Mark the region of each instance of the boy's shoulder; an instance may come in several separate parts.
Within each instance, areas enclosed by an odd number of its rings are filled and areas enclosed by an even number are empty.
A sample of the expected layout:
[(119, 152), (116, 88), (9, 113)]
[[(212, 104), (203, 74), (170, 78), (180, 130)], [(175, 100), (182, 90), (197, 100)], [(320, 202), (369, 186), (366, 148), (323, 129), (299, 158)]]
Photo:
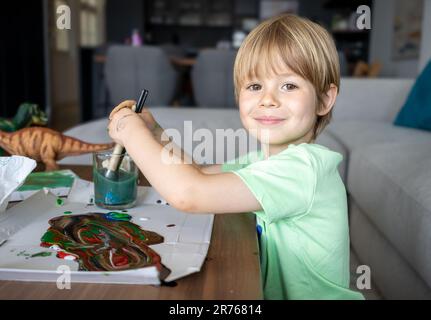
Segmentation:
[(293, 144), (290, 145), (285, 149), (278, 154), (272, 157), (287, 155), (296, 154), (301, 154), (305, 156), (316, 158), (341, 158), (342, 160), (342, 156), (340, 153), (333, 151), (327, 147), (319, 144), (313, 143), (302, 143), (297, 145)]
[(333, 151), (327, 147), (319, 144), (311, 143), (303, 143), (296, 145), (292, 144), (287, 148), (275, 156), (279, 156), (276, 158), (291, 158), (292, 156), (303, 159), (305, 161), (309, 162), (311, 166), (317, 169), (328, 169), (336, 168), (343, 159), (343, 157), (340, 153)]
[(331, 169), (338, 166), (338, 165), (343, 159), (342, 155), (337, 152), (335, 152), (324, 146), (312, 143), (303, 143), (296, 145), (292, 144), (282, 151), (265, 159), (263, 152), (260, 150), (252, 151), (222, 165), (222, 171), (235, 171), (242, 168), (247, 167), (251, 164), (254, 166), (260, 166), (261, 164), (265, 166), (273, 166), (276, 162), (280, 166), (283, 162), (287, 166), (293, 162), (291, 161), (297, 161), (307, 163), (311, 169)]

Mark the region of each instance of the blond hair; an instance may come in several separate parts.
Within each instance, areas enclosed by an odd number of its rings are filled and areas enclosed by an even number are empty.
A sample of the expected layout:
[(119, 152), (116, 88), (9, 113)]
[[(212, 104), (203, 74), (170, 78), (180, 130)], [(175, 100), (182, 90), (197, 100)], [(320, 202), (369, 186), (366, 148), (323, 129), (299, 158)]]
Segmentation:
[[(315, 89), (318, 103), (317, 110), (321, 109), (323, 105), (323, 96), (329, 89), (332, 83), (339, 89), (340, 77), (338, 54), (333, 40), (329, 33), (322, 27), (307, 19), (290, 14), (284, 14), (264, 21), (251, 31), (242, 44), (237, 54), (234, 66), (234, 76), (235, 96), (238, 103), (240, 88), (247, 79), (251, 79), (261, 76), (265, 77), (274, 74), (278, 74), (277, 70), (280, 70), (279, 57), (284, 64), (294, 72), (311, 83)], [(318, 116), (314, 130), (314, 140), (331, 120), (332, 110), (324, 116)]]

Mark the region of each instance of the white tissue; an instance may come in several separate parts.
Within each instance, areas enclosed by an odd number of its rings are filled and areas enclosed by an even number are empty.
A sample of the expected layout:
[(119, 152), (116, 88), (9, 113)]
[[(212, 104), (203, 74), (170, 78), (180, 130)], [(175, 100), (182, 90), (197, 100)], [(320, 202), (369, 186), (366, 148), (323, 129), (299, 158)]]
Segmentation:
[(9, 196), (18, 188), (23, 184), (27, 176), (33, 171), (37, 164), (35, 160), (26, 157), (20, 156), (13, 156), (9, 157), (0, 157), (0, 212), (5, 210), (6, 208)]

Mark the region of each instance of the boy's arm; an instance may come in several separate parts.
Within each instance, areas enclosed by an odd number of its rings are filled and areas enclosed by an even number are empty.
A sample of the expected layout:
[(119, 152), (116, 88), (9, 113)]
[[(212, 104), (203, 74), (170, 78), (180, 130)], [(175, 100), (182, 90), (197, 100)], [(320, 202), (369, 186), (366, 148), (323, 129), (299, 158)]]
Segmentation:
[(169, 137), (164, 133), (164, 129), (158, 125), (152, 132), (153, 136), (157, 142), (164, 146), (170, 143), (173, 151), (180, 159), (184, 159), (185, 162), (194, 166), (194, 167), (207, 174), (217, 173), (221, 173), (221, 165), (214, 165), (206, 166), (197, 164), (194, 160), (177, 145), (169, 139)]
[(222, 165), (218, 164), (214, 165), (212, 165), (200, 166), (201, 171), (206, 174), (217, 174), (222, 173)]
[(185, 161), (187, 163), (192, 164), (195, 168), (200, 168), (200, 165), (196, 164), (190, 156), (186, 153), (168, 137), (165, 133), (163, 128), (157, 124), (156, 128), (152, 131), (153, 136), (156, 140), (159, 143), (163, 146), (170, 144), (170, 146), (174, 154)]
[(150, 183), (171, 205), (179, 210), (187, 212), (214, 213), (234, 213), (256, 211), (261, 210), (260, 204), (242, 180), (236, 175), (232, 173), (216, 173), (221, 171), (221, 165), (209, 166), (202, 168), (181, 157), (185, 154), (179, 147), (176, 151), (173, 147), (169, 158), (177, 163), (168, 163), (167, 158), (169, 154), (151, 132), (145, 128), (141, 128), (138, 132), (133, 132), (124, 144), (129, 154)]
[[(172, 142), (171, 143), (172, 149), (175, 154), (186, 162), (191, 164), (202, 172), (206, 174), (213, 174), (222, 172), (221, 166), (220, 164), (212, 165), (200, 165), (194, 162), (195, 161), (178, 146)], [(166, 146), (170, 141), (168, 136), (164, 133), (164, 129), (158, 125), (153, 131), (153, 135), (157, 142), (159, 142), (162, 146)]]

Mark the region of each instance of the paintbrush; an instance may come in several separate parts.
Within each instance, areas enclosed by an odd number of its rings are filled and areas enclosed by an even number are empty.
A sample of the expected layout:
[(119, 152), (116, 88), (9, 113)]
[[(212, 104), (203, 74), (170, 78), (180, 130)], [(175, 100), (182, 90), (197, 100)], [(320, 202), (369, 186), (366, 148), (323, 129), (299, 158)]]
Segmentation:
[[(116, 144), (113, 151), (109, 162), (108, 167), (104, 175), (107, 179), (114, 180), (118, 180), (118, 170), (124, 157), (126, 151), (124, 147), (119, 144)], [(141, 93), (137, 104), (132, 107), (132, 110), (136, 113), (141, 113), (148, 95), (148, 90), (144, 89)]]

